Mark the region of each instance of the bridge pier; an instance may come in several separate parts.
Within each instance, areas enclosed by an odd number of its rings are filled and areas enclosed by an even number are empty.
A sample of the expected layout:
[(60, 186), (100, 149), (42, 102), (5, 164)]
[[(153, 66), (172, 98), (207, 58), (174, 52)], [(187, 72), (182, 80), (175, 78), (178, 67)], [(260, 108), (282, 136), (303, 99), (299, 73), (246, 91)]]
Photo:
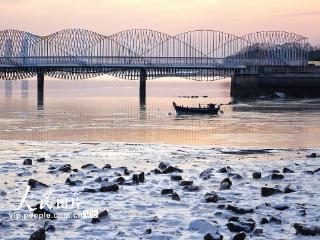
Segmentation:
[(139, 89), (140, 101), (140, 105), (145, 105), (146, 101), (146, 84), (147, 76), (147, 72), (145, 68), (141, 68), (140, 71), (140, 78)]
[(37, 101), (38, 109), (41, 109), (43, 107), (44, 99), (44, 73), (42, 72), (38, 72), (37, 75)]

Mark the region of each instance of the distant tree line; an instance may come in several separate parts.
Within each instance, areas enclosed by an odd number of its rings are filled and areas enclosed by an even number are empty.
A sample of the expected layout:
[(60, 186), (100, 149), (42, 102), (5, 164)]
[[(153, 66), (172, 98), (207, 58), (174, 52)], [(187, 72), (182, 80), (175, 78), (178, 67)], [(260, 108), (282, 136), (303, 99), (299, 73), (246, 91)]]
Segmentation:
[(309, 53), (309, 61), (320, 61), (320, 46), (316, 47), (311, 47)]
[[(302, 47), (302, 46), (298, 44), (294, 44), (286, 43), (288, 44), (277, 45), (271, 46), (258, 44), (246, 47), (239, 52), (235, 54), (228, 56), (227, 58), (250, 59), (274, 58), (284, 58), (288, 57), (291, 58), (290, 53), (294, 52), (297, 54), (301, 54), (306, 53), (308, 48), (309, 49), (308, 60), (311, 61), (320, 61), (320, 46), (316, 47), (309, 45)], [(284, 49), (288, 49), (288, 51), (284, 51)]]

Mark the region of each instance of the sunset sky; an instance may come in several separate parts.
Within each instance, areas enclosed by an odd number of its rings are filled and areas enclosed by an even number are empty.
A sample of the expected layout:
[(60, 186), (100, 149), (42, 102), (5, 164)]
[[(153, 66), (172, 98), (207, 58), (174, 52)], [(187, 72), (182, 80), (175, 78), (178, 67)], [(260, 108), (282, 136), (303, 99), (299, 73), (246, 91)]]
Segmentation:
[(240, 35), (261, 30), (283, 30), (297, 33), (307, 36), (313, 44), (320, 44), (320, 0), (314, 0), (0, 0), (0, 7), (1, 11), (0, 22), (1, 30), (10, 28), (28, 31), (40, 35), (46, 35), (67, 28), (80, 28), (87, 29), (107, 35), (133, 28), (148, 28), (171, 34), (175, 34), (196, 29), (213, 29)]

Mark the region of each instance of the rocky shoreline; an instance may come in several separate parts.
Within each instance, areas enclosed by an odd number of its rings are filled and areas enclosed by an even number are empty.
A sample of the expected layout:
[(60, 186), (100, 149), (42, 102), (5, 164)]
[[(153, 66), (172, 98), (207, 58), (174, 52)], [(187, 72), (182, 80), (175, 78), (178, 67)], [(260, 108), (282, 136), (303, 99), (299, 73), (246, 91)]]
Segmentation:
[[(320, 215), (318, 211), (320, 203), (320, 187), (318, 183), (320, 176), (320, 158), (318, 149), (241, 149), (142, 144), (54, 142), (43, 143), (10, 141), (0, 143), (0, 150), (3, 157), (0, 163), (0, 175), (3, 181), (0, 186), (0, 199), (3, 204), (0, 210), (0, 239), (186, 239), (291, 239), (320, 238)], [(27, 185), (31, 188), (27, 200), (33, 208), (32, 213), (42, 218), (14, 219), (13, 213), (30, 213), (25, 204), (22, 209), (17, 209)], [(95, 217), (79, 218), (74, 217), (60, 218), (63, 214), (80, 212), (93, 208), (99, 212)], [(52, 191), (51, 199), (54, 206), (42, 208), (39, 203), (43, 197), (43, 193)], [(76, 199), (77, 207), (65, 209), (56, 199)]]

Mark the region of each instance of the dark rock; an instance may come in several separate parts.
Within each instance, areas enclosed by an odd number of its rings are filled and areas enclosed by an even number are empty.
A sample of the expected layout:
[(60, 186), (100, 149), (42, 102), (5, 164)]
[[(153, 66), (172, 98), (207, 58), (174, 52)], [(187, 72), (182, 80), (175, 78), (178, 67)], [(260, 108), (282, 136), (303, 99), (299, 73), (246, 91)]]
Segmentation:
[(280, 180), (284, 178), (284, 175), (276, 173), (274, 173), (271, 175), (271, 179), (274, 180)]
[(181, 181), (182, 180), (182, 176), (180, 175), (171, 175), (171, 177), (170, 177), (172, 181)]
[(101, 185), (100, 192), (117, 192), (119, 190), (119, 186), (117, 184), (113, 183), (108, 183), (110, 184), (106, 184), (102, 186)]
[(56, 231), (55, 230), (55, 226), (54, 226), (50, 224), (45, 226), (45, 231), (50, 232)]
[(96, 189), (90, 188), (85, 188), (84, 187), (83, 192), (91, 193), (95, 193), (96, 191)]
[(268, 219), (264, 217), (264, 218), (261, 219), (260, 224), (263, 225), (269, 223), (269, 220)]
[(230, 211), (232, 211), (238, 214), (242, 214), (253, 213), (254, 211), (254, 209), (250, 208), (240, 208), (235, 206), (229, 205), (228, 205), (226, 209)]
[(229, 220), (229, 222), (227, 224), (228, 229), (232, 232), (239, 232), (243, 231), (248, 233), (253, 231), (253, 230), (255, 226), (255, 221), (252, 219), (241, 219), (237, 217), (231, 217)]
[(26, 176), (31, 176), (32, 174), (32, 172), (28, 171), (22, 171), (24, 172), (17, 173), (17, 176), (21, 177)]
[(147, 234), (151, 234), (152, 233), (152, 229), (150, 228), (148, 229), (146, 229), (145, 233)]
[(225, 205), (223, 204), (219, 204), (218, 206), (217, 204), (217, 209), (225, 209)]
[(139, 184), (139, 178), (137, 174), (133, 174), (132, 179), (134, 183)]
[(293, 226), (295, 229), (296, 230), (296, 234), (300, 234), (306, 236), (313, 236), (320, 235), (320, 227), (316, 226), (307, 226), (303, 224), (299, 223), (295, 223)]
[(156, 174), (162, 174), (162, 173), (159, 169), (155, 169), (152, 171)]
[(26, 159), (23, 161), (23, 165), (32, 165), (32, 159)]
[(188, 185), (190, 186), (186, 186), (182, 189), (185, 191), (192, 192), (196, 192), (200, 190), (200, 187), (193, 185)]
[(114, 181), (120, 185), (124, 184), (125, 180), (123, 177), (119, 177)]
[(76, 169), (72, 169), (73, 172), (79, 172), (79, 170), (75, 168)]
[(100, 183), (102, 182), (102, 178), (100, 176), (98, 177), (93, 181)]
[(62, 166), (57, 170), (60, 171), (65, 172), (69, 172), (73, 169), (72, 168), (70, 164), (66, 164)]
[(101, 222), (101, 220), (107, 216), (108, 216), (108, 212), (109, 211), (105, 210), (99, 213), (97, 218), (92, 218), (92, 221), (91, 221), (93, 224)]
[(233, 236), (233, 240), (244, 240), (246, 237), (246, 233), (244, 232), (240, 232), (238, 233)]
[(263, 197), (267, 197), (280, 193), (282, 193), (282, 191), (278, 189), (265, 187), (262, 187), (261, 190), (261, 194)]
[(165, 162), (161, 162), (158, 167), (159, 167), (159, 169), (163, 170), (170, 166), (170, 164)]
[(122, 231), (120, 231), (116, 234), (119, 236), (124, 236), (126, 234)]
[(189, 186), (193, 184), (193, 181), (181, 181), (180, 184), (180, 186)]
[(268, 218), (263, 217), (265, 218), (262, 218), (260, 222), (261, 224), (262, 225), (270, 223), (281, 224), (282, 222), (281, 220), (272, 216)]
[(171, 200), (180, 201), (180, 196), (175, 192), (173, 192), (171, 198), (173, 199)]
[(269, 220), (270, 223), (282, 224), (282, 221), (279, 219), (272, 216), (271, 216)]
[(133, 183), (133, 180), (126, 180), (122, 185), (128, 186), (132, 186), (137, 185), (134, 181)]
[(213, 171), (215, 169), (212, 168), (208, 168), (210, 169), (207, 169), (200, 174), (200, 178), (202, 178), (204, 180), (210, 179)]
[(232, 179), (239, 180), (243, 179), (243, 177), (239, 174), (230, 173), (227, 175), (231, 176)]
[(280, 174), (280, 171), (278, 170), (272, 170), (272, 173), (275, 174)]
[(82, 184), (83, 182), (79, 180), (72, 180), (70, 179), (72, 178), (68, 177), (65, 182), (67, 184), (71, 186), (78, 186)]
[(286, 167), (283, 168), (283, 173), (294, 173), (294, 171)]
[(145, 176), (144, 172), (142, 172), (138, 174), (138, 179), (140, 183), (146, 182), (145, 181)]
[(290, 187), (290, 185), (289, 185), (285, 187), (284, 193), (287, 194), (291, 193), (296, 192), (295, 190)]
[(306, 209), (299, 209), (299, 211), (298, 212), (300, 216), (306, 216), (307, 214)]
[(267, 207), (271, 207), (271, 204), (269, 203), (265, 203), (263, 204)]
[(41, 208), (40, 209), (40, 204), (35, 205), (37, 206), (33, 206), (34, 210), (33, 209), (33, 214), (40, 215), (41, 215), (41, 218), (49, 219), (54, 220), (56, 219), (56, 217), (54, 213), (46, 206), (45, 206)]
[(320, 168), (317, 169), (312, 172), (316, 173), (320, 172)]
[(218, 231), (218, 227), (216, 224), (214, 225), (207, 221), (202, 219), (196, 219), (198, 220), (193, 220), (193, 221), (189, 223), (189, 230), (196, 231), (199, 233), (205, 234), (210, 233), (211, 237), (214, 239), (221, 239), (221, 236)]
[(44, 240), (46, 239), (46, 235), (45, 230), (44, 228), (41, 228), (31, 234), (29, 238), (29, 240)]
[(108, 211), (106, 210), (103, 211), (98, 214), (98, 216), (100, 219), (104, 217), (108, 216)]
[(104, 164), (106, 165), (102, 168), (105, 169), (111, 169), (111, 165), (109, 164)]
[(226, 179), (223, 179), (220, 185), (220, 190), (227, 190), (231, 188), (232, 184), (231, 180), (228, 178), (224, 178)]
[(176, 172), (180, 173), (184, 171), (183, 170), (176, 167), (170, 166), (169, 166), (161, 172), (164, 174), (166, 174)]
[(253, 172), (252, 176), (253, 176), (254, 179), (260, 179), (262, 174), (260, 173), (262, 172)]
[(255, 229), (253, 233), (254, 236), (261, 236), (263, 233), (263, 229)]
[(159, 221), (159, 218), (156, 216), (153, 217), (149, 220), (146, 221), (150, 222), (154, 222), (154, 223)]
[(289, 206), (284, 204), (279, 204), (272, 207), (277, 210), (282, 211), (289, 209)]
[(45, 158), (43, 157), (40, 158), (39, 159), (38, 157), (37, 162), (41, 163), (45, 162)]
[(217, 196), (219, 195), (215, 192), (209, 192), (205, 194), (205, 201), (207, 202), (216, 203), (221, 200), (224, 200), (224, 198)]
[(124, 170), (124, 175), (128, 176), (129, 174), (130, 176), (130, 171), (126, 168), (122, 169)]
[(312, 158), (316, 158), (317, 156), (317, 154), (316, 153), (312, 153), (309, 155), (307, 155), (307, 157)]
[(173, 189), (164, 189), (161, 191), (161, 195), (173, 194)]
[(85, 164), (80, 167), (83, 169), (97, 169), (97, 168), (94, 164), (88, 163), (90, 164)]
[(207, 233), (204, 237), (204, 240), (223, 240), (223, 236), (221, 234), (217, 233), (216, 232), (213, 236), (211, 233)]
[(47, 187), (45, 188), (49, 187), (49, 186), (45, 184), (34, 179), (29, 179), (28, 181), (28, 185), (29, 185), (31, 189), (41, 187)]
[(217, 172), (220, 173), (227, 173), (232, 170), (232, 168), (228, 166), (226, 167), (224, 167), (218, 170)]

